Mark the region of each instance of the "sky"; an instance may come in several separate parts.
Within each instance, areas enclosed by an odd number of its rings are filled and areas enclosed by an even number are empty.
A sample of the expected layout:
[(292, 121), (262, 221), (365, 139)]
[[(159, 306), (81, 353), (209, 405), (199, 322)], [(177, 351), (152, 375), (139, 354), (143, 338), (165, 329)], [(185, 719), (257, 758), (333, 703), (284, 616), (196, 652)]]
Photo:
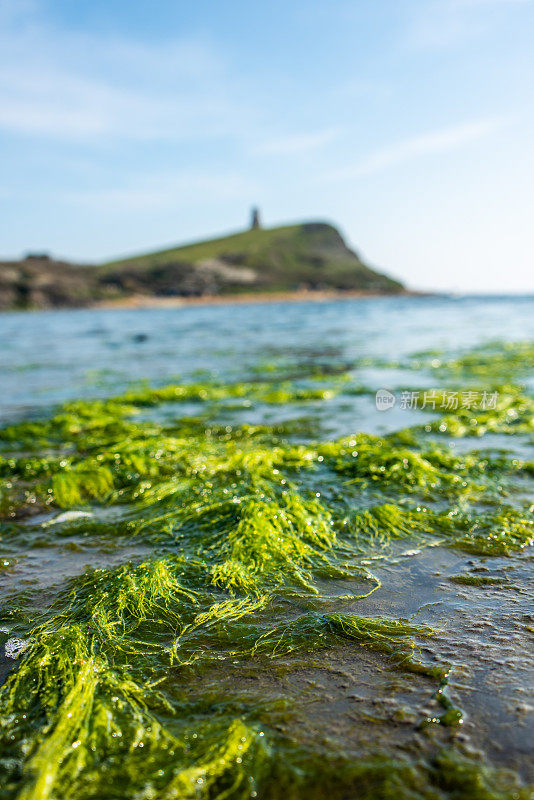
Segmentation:
[(251, 205), (259, 205), (265, 226), (309, 220), (332, 221), (367, 262), (418, 289), (494, 293), (534, 293), (534, 0), (271, 0), (267, 3), (233, 0), (0, 0), (0, 257), (18, 257), (28, 251), (46, 251), (65, 258), (90, 263), (239, 230), (247, 225)]

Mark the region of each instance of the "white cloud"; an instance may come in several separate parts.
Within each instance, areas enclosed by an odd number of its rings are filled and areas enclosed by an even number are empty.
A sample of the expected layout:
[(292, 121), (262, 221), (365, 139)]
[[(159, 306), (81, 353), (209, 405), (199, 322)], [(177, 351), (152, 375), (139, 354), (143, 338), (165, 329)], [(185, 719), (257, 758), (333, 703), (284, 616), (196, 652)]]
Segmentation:
[(20, 70), (3, 69), (0, 79), (0, 127), (10, 131), (32, 135), (46, 135), (61, 139), (92, 139), (100, 137), (119, 137), (129, 139), (155, 139), (180, 140), (194, 135), (202, 136), (208, 129), (211, 135), (222, 134), (228, 130), (235, 112), (224, 99), (205, 95), (193, 96), (184, 89), (152, 95), (89, 77), (70, 75), (61, 69), (24, 67)]
[(302, 133), (289, 135), (275, 138), (261, 142), (252, 149), (253, 155), (272, 155), (277, 156), (292, 155), (315, 150), (320, 148), (334, 140), (340, 135), (340, 130), (336, 128), (330, 128), (325, 130), (309, 133)]
[[(502, 14), (519, 12), (520, 7), (531, 6), (534, 0), (429, 0), (415, 6), (407, 30), (407, 43), (412, 47), (425, 49), (446, 48), (470, 41), (482, 37), (500, 25)], [(496, 13), (490, 14), (491, 9)]]
[(37, 6), (35, 0), (0, 0), (0, 23), (11, 23), (19, 19), (27, 18), (29, 14), (35, 14), (37, 11)]
[(229, 78), (226, 66), (215, 51), (204, 43), (195, 40), (173, 41), (152, 45), (115, 38), (93, 37), (87, 34), (61, 31), (42, 24), (31, 3), (23, 6), (24, 13), (15, 12), (13, 3), (0, 1), (0, 128), (17, 134), (44, 136), (65, 140), (93, 140), (114, 138), (181, 141), (189, 137), (216, 136), (246, 128), (246, 122), (254, 115), (233, 96), (234, 81)]
[(234, 172), (210, 173), (183, 171), (178, 173), (160, 173), (141, 176), (136, 181), (131, 180), (103, 188), (72, 191), (59, 195), (59, 199), (90, 208), (104, 209), (108, 212), (141, 211), (176, 208), (210, 200), (233, 200), (247, 196), (254, 196), (259, 188), (249, 180)]
[(329, 180), (342, 180), (358, 178), (384, 170), (390, 167), (422, 156), (443, 153), (484, 138), (503, 126), (504, 120), (494, 119), (492, 120), (483, 120), (446, 128), (410, 138), (381, 149), (369, 154), (359, 162), (329, 173), (326, 177)]

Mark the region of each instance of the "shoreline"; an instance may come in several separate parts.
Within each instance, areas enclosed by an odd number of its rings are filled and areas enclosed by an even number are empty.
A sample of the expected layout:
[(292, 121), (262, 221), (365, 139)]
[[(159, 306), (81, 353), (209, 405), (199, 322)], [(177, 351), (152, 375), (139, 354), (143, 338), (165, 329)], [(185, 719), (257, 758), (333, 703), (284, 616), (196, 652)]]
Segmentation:
[(202, 306), (259, 304), (301, 302), (324, 302), (336, 300), (357, 299), (364, 299), (378, 297), (428, 296), (424, 293), (406, 291), (399, 293), (373, 292), (362, 291), (299, 290), (295, 291), (269, 292), (254, 292), (226, 295), (182, 296), (162, 297), (146, 295), (136, 295), (115, 300), (104, 300), (93, 303), (88, 307), (94, 309), (111, 309), (115, 310), (126, 309), (173, 308), (177, 307)]

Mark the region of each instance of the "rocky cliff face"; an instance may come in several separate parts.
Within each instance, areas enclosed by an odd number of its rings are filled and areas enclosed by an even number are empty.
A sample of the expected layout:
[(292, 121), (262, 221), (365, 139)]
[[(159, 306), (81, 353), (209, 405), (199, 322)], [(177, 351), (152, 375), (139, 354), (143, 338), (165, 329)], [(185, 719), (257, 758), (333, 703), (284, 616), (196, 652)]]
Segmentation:
[(306, 223), (301, 225), (252, 230), (222, 238), (94, 266), (81, 266), (43, 257), (28, 257), (22, 260), (0, 263), (0, 309), (25, 308), (82, 307), (104, 300), (119, 300), (133, 295), (164, 296), (198, 296), (260, 291), (287, 291), (307, 289), (345, 290), (396, 293), (404, 291), (402, 284), (364, 264), (357, 254), (348, 248), (340, 234), (333, 226), (323, 223)]
[(72, 307), (87, 306), (93, 301), (97, 292), (98, 282), (96, 275), (97, 270), (93, 267), (84, 267), (53, 259), (35, 258), (30, 257), (17, 261), (0, 263), (0, 309)]

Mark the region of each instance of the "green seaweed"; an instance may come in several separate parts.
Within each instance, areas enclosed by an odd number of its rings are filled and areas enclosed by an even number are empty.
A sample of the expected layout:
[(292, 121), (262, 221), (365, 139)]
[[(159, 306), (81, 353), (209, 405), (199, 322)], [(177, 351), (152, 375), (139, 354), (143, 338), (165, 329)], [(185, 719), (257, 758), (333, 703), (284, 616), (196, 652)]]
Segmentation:
[(534, 345), (533, 341), (501, 342), (497, 341), (489, 343), (463, 354), (458, 358), (445, 362), (445, 369), (457, 373), (466, 373), (470, 375), (487, 377), (494, 377), (501, 379), (506, 376), (515, 378), (519, 376), (531, 374), (534, 367)]
[(471, 586), (476, 586), (497, 585), (503, 583), (503, 579), (495, 576), (464, 574), (459, 574), (448, 577), (450, 581), (457, 584)]
[(482, 378), (492, 380), (515, 379), (522, 376), (531, 374), (534, 367), (534, 345), (532, 341), (504, 341), (495, 340), (463, 352), (453, 355), (441, 350), (428, 351), (415, 353), (408, 360), (404, 360), (399, 364), (404, 368), (410, 368), (416, 370), (428, 369), (447, 376), (460, 376), (464, 378)]
[(452, 413), (444, 416), (431, 424), (431, 430), (440, 433), (458, 437), (470, 435), (475, 436), (482, 436), (487, 433), (524, 434), (530, 434), (534, 432), (534, 400), (519, 388), (511, 385), (500, 385), (491, 390), (497, 393), (497, 399), (495, 408), (460, 408)]
[[(254, 665), (278, 674), (327, 651), (370, 650), (390, 669), (428, 682), (443, 712), (422, 722), (454, 727), (463, 717), (447, 695), (449, 666), (427, 657), (436, 633), (407, 620), (365, 615), (365, 599), (381, 585), (368, 566), (403, 549), (440, 544), (477, 554), (508, 556), (534, 542), (533, 512), (515, 492), (518, 477), (527, 485), (533, 474), (530, 463), (487, 451), (461, 453), (430, 441), (420, 427), (380, 437), (359, 433), (333, 441), (311, 442), (306, 421), (252, 425), (214, 421), (226, 402), (281, 404), (326, 400), (346, 385), (346, 378), (305, 369), (293, 380), (135, 387), (115, 398), (70, 402), (41, 421), (20, 423), (0, 430), (1, 538), (4, 545), (67, 547), (75, 533), (90, 545), (117, 549), (141, 543), (150, 555), (60, 581), (43, 606), (32, 591), (15, 593), (2, 615), (10, 630), (27, 642), (1, 690), (0, 763), (6, 775), (5, 797), (29, 800), (76, 798), (290, 798), (463, 798), (470, 800), (527, 797), (511, 776), (489, 770), (455, 746), (416, 757), (370, 756), (356, 759), (325, 747), (322, 755), (277, 728), (274, 701), (250, 696), (215, 697), (202, 684), (203, 674)], [(518, 386), (507, 389), (493, 416), (455, 417), (456, 432), (490, 431), (526, 432), (532, 403)], [(498, 369), (498, 357), (485, 353), (447, 368), (452, 373)], [(177, 416), (168, 422), (146, 410), (164, 404), (176, 404)], [(179, 417), (179, 405), (187, 400), (203, 404), (199, 417)], [(483, 576), (460, 575), (449, 578), (454, 584), (489, 585)], [(511, 355), (517, 364), (527, 351), (519, 347)], [(358, 614), (345, 611), (347, 602), (358, 602)], [(296, 432), (303, 435), (299, 443), (288, 439)], [(85, 514), (58, 515), (58, 509)]]
[[(467, 497), (476, 498), (491, 489), (492, 470), (488, 461), (484, 462), (475, 454), (456, 455), (451, 449), (435, 445), (421, 448), (416, 444), (406, 445), (397, 436), (381, 437), (366, 434), (359, 434), (331, 443), (320, 444), (317, 449), (320, 459), (326, 461), (337, 472), (344, 475), (361, 488), (370, 487), (386, 490), (394, 487), (408, 493), (416, 493), (424, 497)], [(498, 477), (502, 477), (510, 467), (501, 463)], [(520, 468), (516, 463), (514, 471)], [(405, 435), (402, 439), (410, 441)]]
[(407, 538), (419, 545), (440, 543), (480, 555), (509, 555), (534, 542), (534, 517), (531, 510), (521, 511), (510, 506), (502, 506), (497, 510), (478, 513), (456, 507), (444, 513), (420, 506), (416, 509), (400, 508), (392, 504), (385, 504), (351, 514), (342, 520), (342, 524), (348, 533), (369, 552), (370, 544), (377, 554), (382, 549), (389, 546), (394, 539)]

